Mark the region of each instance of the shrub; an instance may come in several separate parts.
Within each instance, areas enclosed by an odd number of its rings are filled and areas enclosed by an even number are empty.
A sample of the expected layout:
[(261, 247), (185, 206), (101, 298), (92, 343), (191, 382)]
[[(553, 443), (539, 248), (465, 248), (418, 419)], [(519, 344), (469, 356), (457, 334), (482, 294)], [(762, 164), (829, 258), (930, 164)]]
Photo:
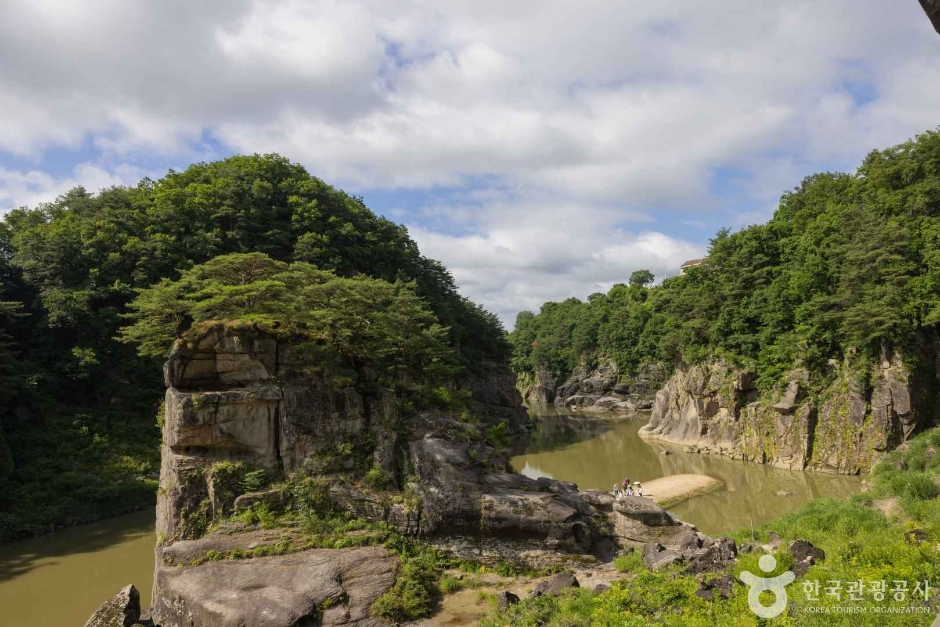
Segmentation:
[(373, 615), (392, 621), (405, 621), (414, 620), (428, 615), (432, 608), (433, 600), (427, 588), (418, 580), (409, 576), (400, 576), (396, 581), (392, 589), (377, 599), (372, 606)]
[(910, 472), (906, 474), (906, 483), (903, 489), (902, 495), (916, 500), (923, 501), (933, 499), (940, 495), (940, 487), (937, 483), (937, 477), (928, 473), (918, 472)]
[(368, 486), (376, 490), (383, 490), (388, 488), (392, 482), (392, 478), (390, 474), (382, 469), (377, 467), (373, 467), (367, 472), (363, 478), (363, 483)]
[(442, 578), (439, 585), (440, 590), (444, 594), (450, 594), (458, 591), (463, 587), (462, 582), (455, 577), (450, 575), (449, 575)]
[(486, 430), (486, 439), (489, 444), (495, 448), (503, 448), (509, 445), (509, 437), (506, 425), (505, 423), (500, 423)]

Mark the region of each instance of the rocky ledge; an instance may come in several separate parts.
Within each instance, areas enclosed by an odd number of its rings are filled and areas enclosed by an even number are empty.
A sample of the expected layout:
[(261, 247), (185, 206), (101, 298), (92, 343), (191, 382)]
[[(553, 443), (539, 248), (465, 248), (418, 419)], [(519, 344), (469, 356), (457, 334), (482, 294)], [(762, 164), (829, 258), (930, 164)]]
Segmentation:
[[(308, 625), (372, 627), (385, 624), (369, 616), (369, 609), (376, 600), (391, 588), (395, 581), (398, 560), (382, 546), (350, 549), (312, 549), (287, 555), (216, 561), (193, 566), (166, 566), (158, 568), (155, 586), (161, 592), (155, 599), (153, 615), (162, 627), (190, 627), (194, 626), (239, 627), (246, 625), (285, 626)], [(176, 555), (195, 549), (185, 541), (171, 547)], [(211, 541), (198, 549), (219, 544)]]

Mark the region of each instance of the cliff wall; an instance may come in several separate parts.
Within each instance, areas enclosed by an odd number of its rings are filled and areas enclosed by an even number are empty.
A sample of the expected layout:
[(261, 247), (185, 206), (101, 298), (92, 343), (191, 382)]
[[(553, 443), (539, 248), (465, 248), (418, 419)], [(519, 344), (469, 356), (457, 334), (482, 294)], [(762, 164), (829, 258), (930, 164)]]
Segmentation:
[(907, 361), (898, 353), (886, 349), (879, 362), (860, 367), (858, 363), (832, 363), (825, 382), (813, 381), (805, 370), (795, 369), (788, 375), (786, 385), (762, 394), (754, 387), (754, 374), (718, 360), (705, 364), (679, 367), (656, 396), (649, 424), (641, 429), (640, 436), (686, 446), (688, 451), (717, 454), (789, 469), (814, 469), (851, 475), (871, 468), (878, 458), (936, 420), (936, 408), (931, 399), (937, 399), (936, 337), (920, 344), (917, 355)]
[(576, 411), (596, 412), (611, 411), (629, 412), (651, 408), (656, 392), (667, 382), (669, 370), (665, 364), (651, 362), (642, 364), (637, 373), (632, 375), (621, 372), (613, 360), (602, 358), (596, 367), (589, 367), (585, 364), (578, 365), (568, 376), (553, 377), (549, 372), (541, 370), (520, 379), (520, 391), (525, 402), (531, 406), (553, 405)]

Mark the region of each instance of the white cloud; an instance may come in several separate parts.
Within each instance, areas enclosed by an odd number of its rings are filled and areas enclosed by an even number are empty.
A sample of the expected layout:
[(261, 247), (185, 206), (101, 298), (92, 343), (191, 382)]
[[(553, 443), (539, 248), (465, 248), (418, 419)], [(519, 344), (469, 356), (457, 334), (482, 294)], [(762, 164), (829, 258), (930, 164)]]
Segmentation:
[[(936, 124), (940, 94), (940, 45), (917, 3), (874, 0), (789, 0), (760, 4), (745, 0), (707, 2), (620, 0), (478, 0), (468, 3), (415, 0), (245, 0), (139, 3), (116, 0), (6, 0), (0, 11), (0, 158), (6, 153), (38, 159), (51, 148), (94, 146), (103, 162), (133, 163), (159, 154), (178, 163), (205, 157), (207, 136), (235, 152), (278, 152), (302, 162), (321, 178), (362, 191), (378, 188), (465, 188), (465, 198), (441, 206), (401, 207), (394, 215), (409, 223), (426, 253), (446, 261), (469, 294), (507, 315), (516, 308), (537, 306), (538, 299), (597, 290), (637, 267), (664, 268), (701, 253), (700, 247), (669, 236), (670, 225), (657, 222), (654, 208), (668, 208), (691, 226), (718, 212), (743, 221), (765, 217), (780, 193), (816, 170), (853, 167), (868, 150), (897, 143)], [(41, 172), (0, 171), (0, 206), (47, 199), (78, 181), (124, 179), (116, 170), (100, 169), (57, 180)], [(712, 192), (717, 171), (734, 172), (733, 191)], [(856, 89), (872, 93), (871, 101), (856, 101)], [(747, 198), (748, 208), (725, 206)]]
[[(581, 206), (542, 195), (516, 197), (483, 202), (473, 214), (474, 233), (451, 235), (412, 224), (409, 229), (424, 254), (440, 260), (450, 269), (465, 295), (478, 302), (484, 303), (511, 328), (517, 312), (524, 309), (537, 310), (546, 300), (560, 300), (572, 296), (581, 298), (598, 291), (607, 291), (616, 283), (625, 283), (633, 271), (642, 268), (651, 270), (660, 279), (676, 273), (682, 261), (704, 255), (704, 247), (651, 230), (632, 231), (612, 226), (623, 213), (614, 208)], [(437, 208), (441, 213), (450, 213), (450, 208)]]
[(81, 186), (92, 193), (114, 186), (135, 184), (149, 173), (137, 167), (127, 164), (122, 164), (112, 168), (88, 162), (77, 164), (70, 176), (58, 178), (38, 170), (20, 171), (0, 167), (0, 208), (9, 208), (25, 206), (33, 207), (41, 203), (53, 201), (56, 197), (73, 188)]

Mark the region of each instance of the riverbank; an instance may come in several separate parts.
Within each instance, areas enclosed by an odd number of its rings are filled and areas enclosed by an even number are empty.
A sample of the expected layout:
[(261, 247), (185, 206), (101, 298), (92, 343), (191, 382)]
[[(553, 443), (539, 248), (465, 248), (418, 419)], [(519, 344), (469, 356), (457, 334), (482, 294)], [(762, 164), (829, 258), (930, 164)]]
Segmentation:
[[(772, 578), (794, 568), (794, 560), (787, 548), (792, 540), (806, 539), (825, 553), (805, 570), (799, 570), (798, 580), (787, 588), (789, 604), (774, 624), (793, 626), (816, 625), (855, 627), (892, 625), (929, 626), (940, 609), (940, 545), (940, 429), (932, 429), (892, 452), (873, 472), (870, 489), (846, 499), (821, 498), (809, 502), (796, 511), (751, 530), (742, 530), (732, 534), (742, 548), (738, 562), (729, 572), (734, 578), (727, 594), (702, 594), (699, 578), (682, 572), (680, 565), (649, 573), (638, 560), (619, 562), (634, 573), (632, 581), (616, 583), (610, 590), (597, 595), (583, 588), (554, 597), (525, 600), (483, 620), (483, 627), (536, 624), (556, 625), (613, 624), (639, 627), (653, 623), (678, 627), (690, 625), (755, 626), (765, 623), (748, 608), (748, 587), (740, 583), (744, 571)], [(765, 575), (758, 562), (764, 551), (765, 544), (776, 558), (776, 567)]]

